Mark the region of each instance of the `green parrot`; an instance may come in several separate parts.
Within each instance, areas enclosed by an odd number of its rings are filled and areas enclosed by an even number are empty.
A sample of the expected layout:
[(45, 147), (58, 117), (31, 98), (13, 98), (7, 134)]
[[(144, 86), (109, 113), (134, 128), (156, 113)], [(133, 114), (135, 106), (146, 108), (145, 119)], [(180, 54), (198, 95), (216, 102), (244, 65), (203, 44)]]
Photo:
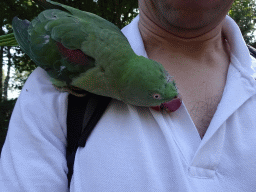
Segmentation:
[(126, 38), (117, 26), (106, 20), (94, 14), (76, 9), (65, 5), (48, 0), (33, 0), (46, 9), (35, 18), (31, 22), (27, 20), (21, 20), (17, 17), (13, 18), (12, 25), (14, 33), (6, 35), (0, 37), (0, 46), (20, 46), (23, 51), (39, 66), (47, 72), (53, 85), (58, 89), (73, 93), (77, 90), (84, 90), (92, 93), (109, 97), (137, 106), (152, 107), (157, 110), (165, 109), (168, 111), (175, 111), (181, 106), (181, 99), (178, 95), (178, 91), (172, 76), (171, 77), (161, 64), (153, 60), (135, 54)]

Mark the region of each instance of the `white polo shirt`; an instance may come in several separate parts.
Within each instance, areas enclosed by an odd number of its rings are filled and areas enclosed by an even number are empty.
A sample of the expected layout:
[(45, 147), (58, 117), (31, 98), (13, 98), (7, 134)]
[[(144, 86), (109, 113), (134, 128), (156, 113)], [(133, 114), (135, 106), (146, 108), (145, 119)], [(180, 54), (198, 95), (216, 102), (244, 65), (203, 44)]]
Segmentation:
[[(89, 138), (85, 148), (78, 148), (74, 165), (74, 171), (70, 192), (80, 192), (84, 191), (95, 192), (109, 191), (114, 192), (136, 192), (140, 191), (151, 192), (216, 192), (251, 192), (256, 191), (256, 82), (253, 78), (255, 72), (252, 68), (253, 63), (239, 29), (233, 20), (227, 16), (228, 23), (227, 40), (231, 48), (231, 61), (228, 71), (226, 84), (221, 101), (205, 135), (201, 140), (196, 128), (184, 104), (176, 111), (170, 114), (155, 111), (149, 108), (131, 106), (113, 99)], [(46, 72), (39, 67), (31, 74), (22, 90), (12, 115), (6, 141), (2, 150), (0, 162), (0, 191), (7, 192), (61, 192), (68, 191), (67, 184), (67, 169), (65, 156), (66, 136), (67, 93), (60, 93), (52, 85)], [(122, 30), (129, 41), (136, 54), (147, 57), (138, 28), (139, 15), (132, 22)]]

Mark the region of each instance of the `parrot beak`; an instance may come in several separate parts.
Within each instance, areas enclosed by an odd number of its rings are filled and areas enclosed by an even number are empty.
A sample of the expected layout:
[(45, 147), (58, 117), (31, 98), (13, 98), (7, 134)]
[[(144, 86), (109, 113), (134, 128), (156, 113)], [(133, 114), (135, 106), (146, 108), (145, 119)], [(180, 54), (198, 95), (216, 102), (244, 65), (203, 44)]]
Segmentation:
[(163, 103), (159, 106), (150, 107), (153, 109), (157, 111), (159, 111), (164, 110), (168, 112), (168, 113), (176, 111), (181, 105), (182, 101), (181, 95), (179, 93), (178, 96), (174, 97), (175, 98), (170, 101), (165, 103)]

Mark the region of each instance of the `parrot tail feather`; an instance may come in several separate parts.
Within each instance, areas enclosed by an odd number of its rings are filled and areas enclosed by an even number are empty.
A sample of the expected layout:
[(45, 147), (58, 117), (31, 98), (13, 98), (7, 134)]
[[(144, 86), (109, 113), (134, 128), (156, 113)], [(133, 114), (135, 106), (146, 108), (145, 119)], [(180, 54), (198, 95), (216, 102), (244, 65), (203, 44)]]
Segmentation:
[(26, 54), (30, 55), (29, 45), (30, 45), (29, 39), (28, 28), (30, 24), (31, 23), (27, 20), (23, 20), (19, 19), (16, 15), (16, 17), (14, 17), (12, 21), (13, 29), (15, 37), (21, 48)]

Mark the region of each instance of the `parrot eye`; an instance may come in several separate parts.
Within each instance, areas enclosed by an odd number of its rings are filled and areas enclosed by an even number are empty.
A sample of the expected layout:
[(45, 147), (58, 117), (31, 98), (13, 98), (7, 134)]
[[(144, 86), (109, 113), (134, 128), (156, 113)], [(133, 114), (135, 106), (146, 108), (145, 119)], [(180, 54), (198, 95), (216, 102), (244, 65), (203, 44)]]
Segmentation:
[(159, 94), (153, 94), (153, 98), (156, 99), (161, 99), (161, 95)]

